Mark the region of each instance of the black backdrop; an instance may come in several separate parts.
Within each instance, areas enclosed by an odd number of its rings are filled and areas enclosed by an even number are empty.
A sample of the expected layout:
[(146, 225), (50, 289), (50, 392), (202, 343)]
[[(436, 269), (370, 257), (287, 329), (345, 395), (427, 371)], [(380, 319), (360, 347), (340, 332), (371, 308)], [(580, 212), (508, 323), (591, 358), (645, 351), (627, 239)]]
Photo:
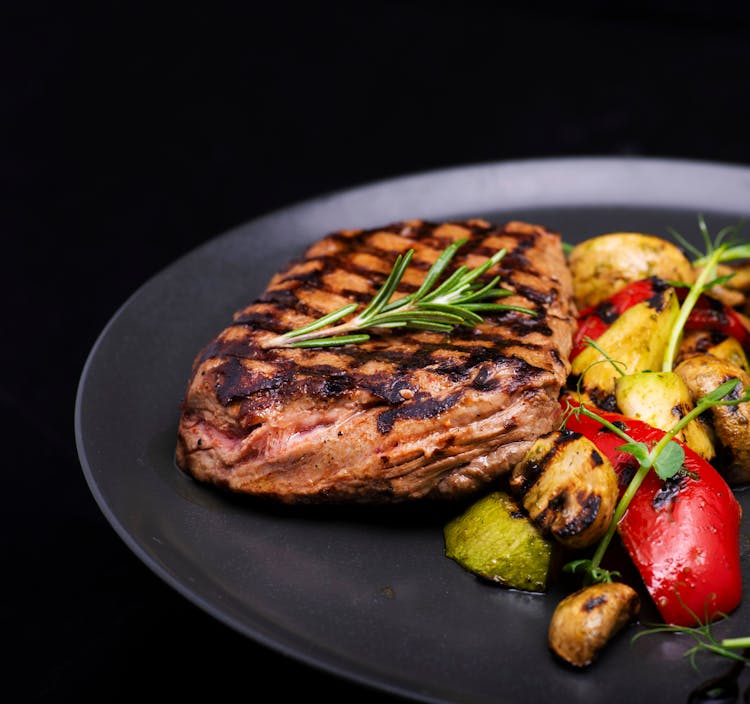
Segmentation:
[(145, 280), (181, 254), (232, 226), (298, 199), (403, 173), (473, 162), (556, 155), (628, 155), (667, 156), (750, 164), (750, 12), (708, 3), (633, 4), (604, 12), (597, 4), (507, 3), (363, 2), (317, 7), (278, 3), (137, 4), (124, 2), (4, 4), (0, 16), (0, 222), (4, 254), (2, 362), (0, 393), (4, 429), (3, 586), (2, 631), (12, 653), (4, 684), (23, 694), (10, 701), (129, 701), (148, 693), (183, 700), (236, 696), (257, 700), (264, 683), (275, 700), (318, 694), (332, 702), (394, 700), (266, 651), (208, 617), (162, 583), (130, 553), (104, 519), (88, 491), (76, 456), (72, 420), (76, 385), (91, 344), (116, 308)]

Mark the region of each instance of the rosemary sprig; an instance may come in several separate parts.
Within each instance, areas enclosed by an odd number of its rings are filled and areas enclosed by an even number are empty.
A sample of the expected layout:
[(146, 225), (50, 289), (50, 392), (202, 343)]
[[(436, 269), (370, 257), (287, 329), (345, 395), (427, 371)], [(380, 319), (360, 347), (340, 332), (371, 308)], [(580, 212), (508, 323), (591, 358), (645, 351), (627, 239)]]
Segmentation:
[(473, 269), (462, 265), (438, 285), (438, 280), (459, 249), (468, 240), (462, 239), (450, 244), (432, 265), (418, 290), (405, 296), (391, 300), (414, 254), (414, 249), (398, 256), (390, 273), (377, 293), (364, 309), (348, 322), (333, 325), (358, 309), (358, 304), (351, 303), (302, 327), (275, 337), (262, 344), (265, 348), (288, 347), (325, 347), (359, 343), (370, 339), (370, 335), (358, 331), (370, 329), (412, 328), (436, 332), (450, 333), (456, 325), (472, 327), (484, 321), (479, 313), (503, 310), (512, 310), (536, 316), (535, 311), (522, 307), (494, 303), (496, 299), (510, 295), (512, 291), (498, 287), (500, 276), (496, 276), (486, 284), (477, 280), (504, 257), (508, 250), (501, 249), (481, 265)]

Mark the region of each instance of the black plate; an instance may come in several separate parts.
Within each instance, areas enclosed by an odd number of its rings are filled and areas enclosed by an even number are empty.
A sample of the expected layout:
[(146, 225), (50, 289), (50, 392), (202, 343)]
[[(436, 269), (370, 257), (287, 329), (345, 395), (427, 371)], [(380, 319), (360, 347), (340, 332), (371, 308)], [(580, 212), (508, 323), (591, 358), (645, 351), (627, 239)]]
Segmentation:
[[(705, 214), (712, 231), (750, 215), (750, 169), (722, 165), (639, 159), (566, 159), (478, 165), (404, 177), (318, 198), (271, 214), (240, 227), (189, 253), (142, 286), (114, 316), (94, 346), (81, 377), (76, 408), (76, 433), (80, 458), (90, 489), (115, 530), (146, 565), (178, 591), (221, 621), (263, 644), (331, 672), (407, 697), (430, 702), (499, 702), (582, 701), (684, 701), (697, 684), (727, 664), (706, 658), (702, 672), (694, 673), (682, 655), (690, 643), (683, 639), (649, 636), (633, 642), (625, 634), (612, 643), (598, 663), (583, 674), (559, 665), (546, 649), (546, 628), (559, 594), (548, 597), (504, 590), (478, 581), (443, 555), (442, 525), (446, 515), (421, 509), (374, 511), (268, 509), (214, 492), (182, 476), (172, 461), (179, 407), (194, 354), (230, 321), (231, 314), (259, 294), (274, 271), (318, 237), (336, 229), (381, 225), (408, 218), (442, 219), (481, 216), (497, 222), (524, 218), (560, 231), (569, 242), (608, 231), (646, 231), (665, 236), (669, 225), (697, 239), (697, 213)], [(750, 607), (743, 605), (717, 633), (750, 634)], [(739, 496), (748, 516), (747, 496)]]

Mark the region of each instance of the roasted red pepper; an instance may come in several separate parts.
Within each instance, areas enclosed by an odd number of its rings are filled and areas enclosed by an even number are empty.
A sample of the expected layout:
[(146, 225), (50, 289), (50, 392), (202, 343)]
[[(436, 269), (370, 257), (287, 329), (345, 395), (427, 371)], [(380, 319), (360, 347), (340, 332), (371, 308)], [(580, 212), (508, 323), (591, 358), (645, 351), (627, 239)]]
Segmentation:
[[(598, 339), (621, 314), (631, 307), (652, 297), (669, 285), (658, 277), (651, 277), (629, 284), (602, 303), (585, 309), (579, 313), (577, 331), (574, 338), (571, 360), (586, 347), (585, 338)], [(750, 351), (750, 333), (740, 317), (732, 308), (715, 299), (701, 294), (685, 325), (686, 329), (718, 331), (737, 339), (746, 350)], [(676, 289), (679, 300), (683, 300), (689, 289), (681, 287)]]
[[(740, 506), (726, 482), (712, 466), (685, 445), (684, 473), (664, 482), (651, 470), (639, 488), (618, 526), (621, 539), (665, 622), (670, 624), (690, 626), (695, 624), (694, 614), (701, 620), (716, 618), (721, 613), (729, 613), (739, 605), (742, 594), (739, 548)], [(625, 442), (598, 422), (582, 415), (568, 418), (567, 429), (584, 434), (607, 456), (618, 474), (622, 492), (640, 465), (631, 454), (617, 450)], [(596, 411), (602, 418), (621, 427), (633, 440), (653, 446), (665, 433), (640, 421), (614, 413)]]
[(743, 323), (736, 311), (717, 300), (706, 296), (700, 296), (685, 325), (686, 329), (719, 331), (737, 339), (745, 349), (750, 350), (750, 332)]
[(626, 310), (636, 304), (652, 297), (658, 292), (664, 290), (669, 284), (657, 277), (650, 277), (637, 281), (628, 284), (601, 303), (584, 309), (579, 312), (579, 317), (586, 317), (592, 314), (597, 314), (610, 322)]

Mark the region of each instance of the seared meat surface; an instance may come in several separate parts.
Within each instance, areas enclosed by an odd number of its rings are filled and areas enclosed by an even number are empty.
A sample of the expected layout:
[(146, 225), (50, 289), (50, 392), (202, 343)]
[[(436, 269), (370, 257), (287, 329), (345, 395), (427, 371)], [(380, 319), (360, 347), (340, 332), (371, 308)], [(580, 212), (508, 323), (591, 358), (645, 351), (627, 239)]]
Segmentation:
[[(574, 319), (571, 282), (558, 235), (539, 226), (516, 222), (497, 227), (481, 220), (435, 224), (414, 220), (379, 229), (336, 232), (313, 244), (303, 256), (275, 276), (259, 299), (234, 315), (233, 323), (197, 356), (182, 408), (176, 457), (179, 467), (195, 478), (237, 491), (287, 502), (394, 502), (425, 497), (452, 497), (475, 491), (514, 467), (537, 437), (553, 429), (561, 411), (557, 397), (567, 377)], [(501, 285), (515, 293), (499, 302), (534, 309), (536, 316), (516, 311), (483, 312), (484, 322), (474, 328), (456, 328), (450, 335), (412, 330), (373, 332), (371, 340), (362, 344), (320, 349), (264, 348), (263, 342), (352, 302), (367, 304), (387, 276), (397, 255), (413, 248), (416, 252), (395, 297), (415, 291), (430, 266), (449, 243), (467, 237), (445, 275), (462, 264), (475, 268), (502, 247), (509, 252), (485, 277), (501, 274)]]

